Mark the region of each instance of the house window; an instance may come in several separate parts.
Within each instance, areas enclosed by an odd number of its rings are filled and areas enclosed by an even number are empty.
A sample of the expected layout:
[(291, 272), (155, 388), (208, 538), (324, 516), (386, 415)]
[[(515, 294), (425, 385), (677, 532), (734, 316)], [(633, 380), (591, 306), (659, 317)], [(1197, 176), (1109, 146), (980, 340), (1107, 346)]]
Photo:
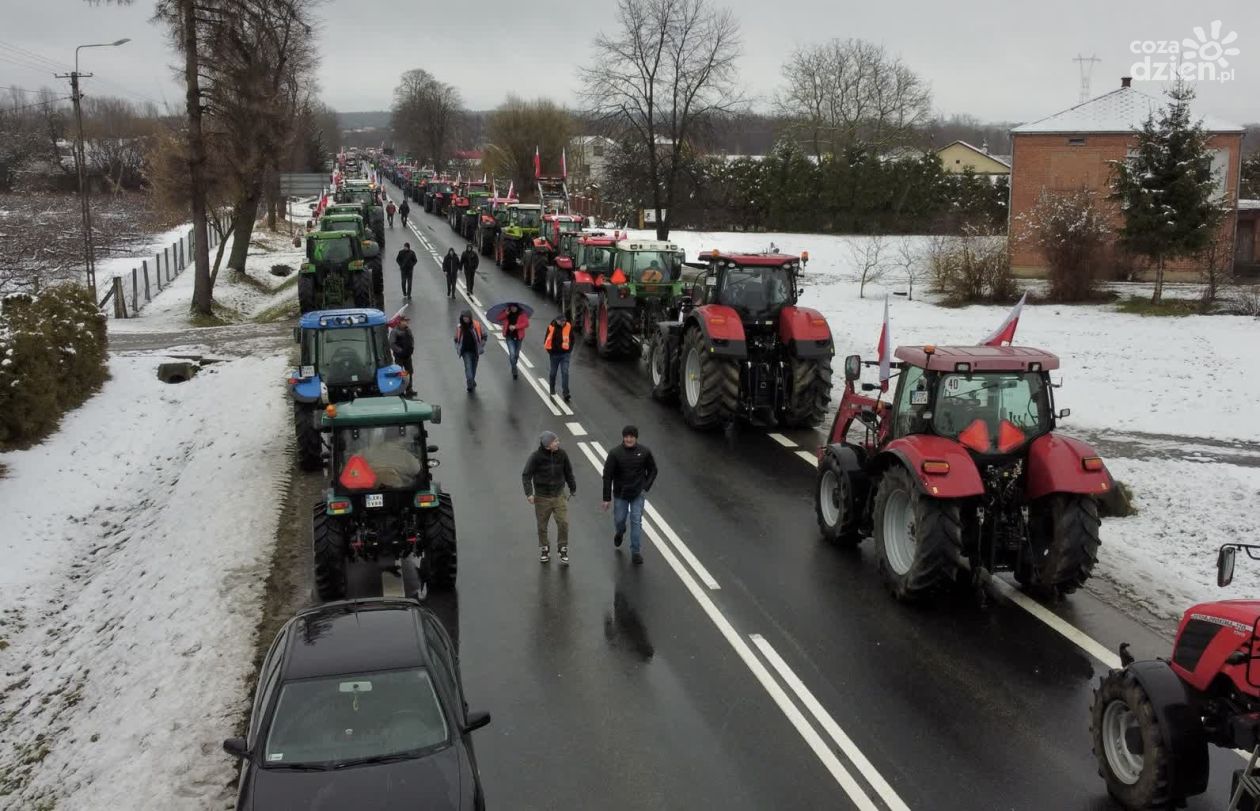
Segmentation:
[(1214, 188), (1213, 201), (1218, 203), (1227, 200), (1227, 185), (1230, 166), (1230, 150), (1223, 148), (1209, 149)]
[(1072, 137), (1068, 139), (1068, 146), (1082, 146), (1086, 144), (1086, 138), (1082, 137)]
[(592, 155), (596, 158), (602, 158), (604, 155), (604, 144), (598, 141), (592, 144)]

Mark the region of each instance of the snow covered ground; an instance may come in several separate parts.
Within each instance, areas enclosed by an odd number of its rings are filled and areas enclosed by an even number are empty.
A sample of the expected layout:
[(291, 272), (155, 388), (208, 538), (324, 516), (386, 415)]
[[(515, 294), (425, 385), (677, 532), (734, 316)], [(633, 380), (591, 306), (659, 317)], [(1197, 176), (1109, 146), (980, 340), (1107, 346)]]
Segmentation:
[(0, 713), (6, 732), (0, 739), (0, 805), (15, 808), (204, 808), (228, 804), (234, 765), (217, 752), (220, 741), (233, 733), (247, 700), (245, 684), (252, 670), (253, 640), (289, 467), (287, 414), (280, 388), (285, 359), (279, 356), (236, 359), (208, 366), (189, 382), (169, 386), (156, 380), (157, 355), (113, 356), (110, 382), (84, 406), (67, 416), (57, 434), (33, 449), (0, 455), (9, 477), (0, 481), (0, 507), (13, 531), (0, 534)]

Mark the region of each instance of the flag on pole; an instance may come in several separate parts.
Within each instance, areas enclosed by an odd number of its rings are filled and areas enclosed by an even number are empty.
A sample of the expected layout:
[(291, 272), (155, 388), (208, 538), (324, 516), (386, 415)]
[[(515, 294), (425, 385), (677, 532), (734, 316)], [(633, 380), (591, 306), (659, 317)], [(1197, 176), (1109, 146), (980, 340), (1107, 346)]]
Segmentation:
[(488, 176), (487, 174), (483, 172), (483, 179), (481, 182), (484, 186), (488, 181)]
[(566, 150), (562, 146), (562, 177), (567, 179), (567, 169)]
[(878, 342), (877, 351), (879, 362), (879, 376), (881, 392), (887, 392), (889, 388), (889, 381), (891, 377), (892, 343), (889, 316), (889, 301), (886, 294), (883, 322)]
[(405, 305), (393, 314), (387, 322), (387, 326), (392, 329), (397, 327), (404, 312), (408, 305)]
[(514, 184), (514, 180), (511, 180), (509, 186), (507, 193), (507, 199), (513, 199)]
[(1017, 303), (997, 329), (981, 341), (981, 345), (998, 347), (1011, 345), (1013, 341), (1027, 293), (1026, 291)]
[(541, 161), (539, 148), (537, 145), (534, 158), (534, 163), (535, 177), (537, 178), (541, 177)]

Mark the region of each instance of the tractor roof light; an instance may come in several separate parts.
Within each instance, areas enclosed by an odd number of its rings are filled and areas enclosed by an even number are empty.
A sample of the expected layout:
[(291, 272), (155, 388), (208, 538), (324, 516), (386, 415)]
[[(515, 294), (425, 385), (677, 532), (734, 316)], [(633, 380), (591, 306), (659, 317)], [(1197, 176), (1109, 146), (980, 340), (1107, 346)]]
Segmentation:
[(335, 404), (330, 404), (326, 407), (325, 412), (326, 416), (331, 419), (335, 419), (337, 416), (337, 409)]
[(1042, 367), (1041, 362), (1034, 362), (1036, 361), (1028, 363), (1028, 370), (1034, 372), (1041, 371)]
[(929, 344), (923, 346), (923, 350), (925, 354), (929, 356), (933, 355), (936, 351), (936, 346)]
[(971, 370), (971, 364), (968, 362), (957, 362), (955, 365), (955, 372), (964, 372), (969, 373)]

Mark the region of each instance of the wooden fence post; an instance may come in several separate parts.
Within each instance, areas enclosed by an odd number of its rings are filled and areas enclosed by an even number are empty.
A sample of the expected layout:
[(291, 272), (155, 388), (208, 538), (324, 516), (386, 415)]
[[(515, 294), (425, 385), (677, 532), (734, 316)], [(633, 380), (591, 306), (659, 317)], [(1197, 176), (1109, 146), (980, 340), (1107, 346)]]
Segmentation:
[(133, 268), (132, 275), (132, 311), (133, 315), (139, 310), (138, 302), (138, 293), (139, 289), (138, 280), (138, 269)]
[(163, 252), (165, 264), (168, 274), (170, 270), (170, 258), (171, 248), (167, 247), (169, 248), (164, 248)]
[(114, 302), (114, 314), (115, 318), (125, 319), (127, 315), (123, 283), (121, 276), (115, 276), (112, 280), (112, 295)]
[(147, 266), (147, 259), (142, 262), (143, 267), (145, 300), (147, 302), (151, 302), (149, 275), (149, 270)]

